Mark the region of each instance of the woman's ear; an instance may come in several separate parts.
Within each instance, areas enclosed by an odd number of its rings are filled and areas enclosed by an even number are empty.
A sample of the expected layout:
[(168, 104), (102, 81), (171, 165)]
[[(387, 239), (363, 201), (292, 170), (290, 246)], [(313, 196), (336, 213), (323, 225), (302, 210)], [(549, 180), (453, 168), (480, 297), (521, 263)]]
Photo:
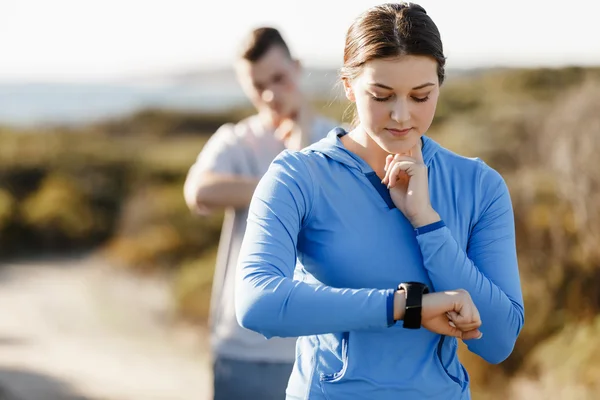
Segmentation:
[(355, 102), (355, 97), (354, 92), (349, 80), (346, 78), (345, 78), (341, 81), (343, 82), (345, 94), (347, 99), (352, 102)]

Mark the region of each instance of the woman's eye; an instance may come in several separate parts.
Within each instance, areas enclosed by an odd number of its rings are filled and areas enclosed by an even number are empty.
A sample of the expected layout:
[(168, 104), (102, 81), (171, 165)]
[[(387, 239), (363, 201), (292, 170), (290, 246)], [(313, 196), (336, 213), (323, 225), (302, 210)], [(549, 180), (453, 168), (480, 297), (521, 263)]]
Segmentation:
[(429, 100), (429, 95), (428, 95), (424, 97), (418, 97), (412, 96), (412, 99), (416, 102), (420, 103), (425, 102), (428, 100)]
[(374, 95), (370, 96), (376, 101), (380, 102), (384, 102), (390, 100), (392, 96), (383, 97), (379, 97)]

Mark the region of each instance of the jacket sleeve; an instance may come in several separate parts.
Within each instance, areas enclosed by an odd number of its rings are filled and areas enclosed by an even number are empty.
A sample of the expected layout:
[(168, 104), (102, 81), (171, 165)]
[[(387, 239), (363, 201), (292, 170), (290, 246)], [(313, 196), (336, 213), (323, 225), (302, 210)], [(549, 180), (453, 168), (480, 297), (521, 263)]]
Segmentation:
[(454, 290), (461, 288), (469, 292), (480, 313), (482, 324), (480, 329), (484, 335), (481, 339), (465, 341), (469, 349), (491, 363), (500, 363), (510, 355), (524, 323), (524, 308), (516, 253), (514, 215), (508, 188), (499, 173), (481, 163), (479, 186), (483, 191), (481, 213), (471, 232), (466, 252), (462, 250), (450, 231), (443, 223), (439, 223), (436, 228), (417, 235), (417, 240), (421, 249), (425, 267), (436, 291)]
[(238, 261), (235, 295), (236, 316), (241, 326), (260, 333), (268, 338), (273, 336), (290, 337), (384, 327), (393, 324), (393, 300), (394, 290), (360, 289), (337, 288), (294, 281), (293, 276), (297, 258), (297, 243), (299, 233), (308, 221), (317, 197), (315, 182), (302, 158), (307, 157), (306, 153), (284, 151), (272, 164), (258, 185), (250, 205), (247, 227)]

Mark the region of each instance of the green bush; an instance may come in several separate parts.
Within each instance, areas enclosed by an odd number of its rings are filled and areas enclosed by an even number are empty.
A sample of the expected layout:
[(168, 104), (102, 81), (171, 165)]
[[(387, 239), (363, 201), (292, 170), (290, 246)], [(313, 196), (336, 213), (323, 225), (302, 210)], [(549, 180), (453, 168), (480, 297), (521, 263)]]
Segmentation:
[(0, 231), (3, 231), (10, 223), (13, 219), (17, 208), (15, 200), (11, 194), (5, 189), (0, 188)]
[[(471, 374), (474, 399), (520, 398), (510, 391), (532, 378), (547, 397), (560, 386), (581, 390), (597, 390), (598, 372), (592, 361), (598, 356), (597, 328), (600, 311), (600, 173), (595, 161), (600, 150), (600, 68), (499, 70), (451, 79), (442, 87), (436, 120), (428, 134), (443, 145), (466, 156), (478, 156), (503, 174), (509, 187), (514, 205), (520, 271), (526, 307), (526, 323), (512, 355), (503, 364), (491, 366), (461, 346), (460, 357)], [(174, 274), (173, 292), (182, 316), (197, 321), (206, 321), (216, 249), (223, 217), (221, 212), (207, 218), (192, 217), (183, 200), (183, 183), (188, 169), (212, 132), (223, 123), (240, 119), (249, 112), (234, 110), (231, 114), (213, 115), (156, 110), (148, 110), (121, 119), (80, 127), (14, 132), (4, 127), (0, 131), (0, 258), (21, 245), (26, 251), (75, 249), (84, 246), (103, 249), (110, 258), (125, 267), (145, 273), (164, 271)], [(349, 123), (353, 109), (346, 100), (314, 102), (323, 114)], [(567, 353), (573, 358), (560, 358)]]
[(24, 200), (21, 209), (24, 222), (34, 230), (40, 241), (46, 246), (58, 246), (62, 248), (73, 242), (86, 242), (93, 231), (95, 223), (94, 216), (89, 200), (72, 179), (65, 176), (51, 175), (44, 180), (40, 189)]
[(212, 250), (199, 258), (184, 262), (181, 266), (176, 276), (173, 287), (174, 295), (176, 303), (182, 317), (186, 319), (199, 322), (204, 324), (208, 320), (210, 307), (210, 299), (214, 269), (216, 260), (216, 251)]
[(208, 218), (195, 218), (187, 207), (183, 198), (183, 182), (160, 185), (154, 184), (139, 188), (128, 198), (124, 202), (119, 223), (112, 240), (107, 245), (106, 252), (111, 258), (133, 268), (150, 271), (160, 268), (176, 269), (182, 261), (198, 256), (214, 247), (218, 241), (222, 222), (222, 214), (218, 213)]

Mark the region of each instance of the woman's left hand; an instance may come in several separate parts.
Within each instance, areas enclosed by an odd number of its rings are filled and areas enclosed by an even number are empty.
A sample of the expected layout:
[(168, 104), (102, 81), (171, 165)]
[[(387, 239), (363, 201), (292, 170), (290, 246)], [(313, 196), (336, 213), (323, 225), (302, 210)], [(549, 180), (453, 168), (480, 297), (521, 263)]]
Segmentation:
[(386, 159), (385, 176), (382, 182), (388, 186), (392, 200), (396, 206), (412, 224), (415, 228), (430, 224), (439, 221), (440, 217), (431, 205), (428, 184), (428, 171), (423, 159), (420, 143), (410, 150), (409, 154), (404, 154), (388, 155)]

